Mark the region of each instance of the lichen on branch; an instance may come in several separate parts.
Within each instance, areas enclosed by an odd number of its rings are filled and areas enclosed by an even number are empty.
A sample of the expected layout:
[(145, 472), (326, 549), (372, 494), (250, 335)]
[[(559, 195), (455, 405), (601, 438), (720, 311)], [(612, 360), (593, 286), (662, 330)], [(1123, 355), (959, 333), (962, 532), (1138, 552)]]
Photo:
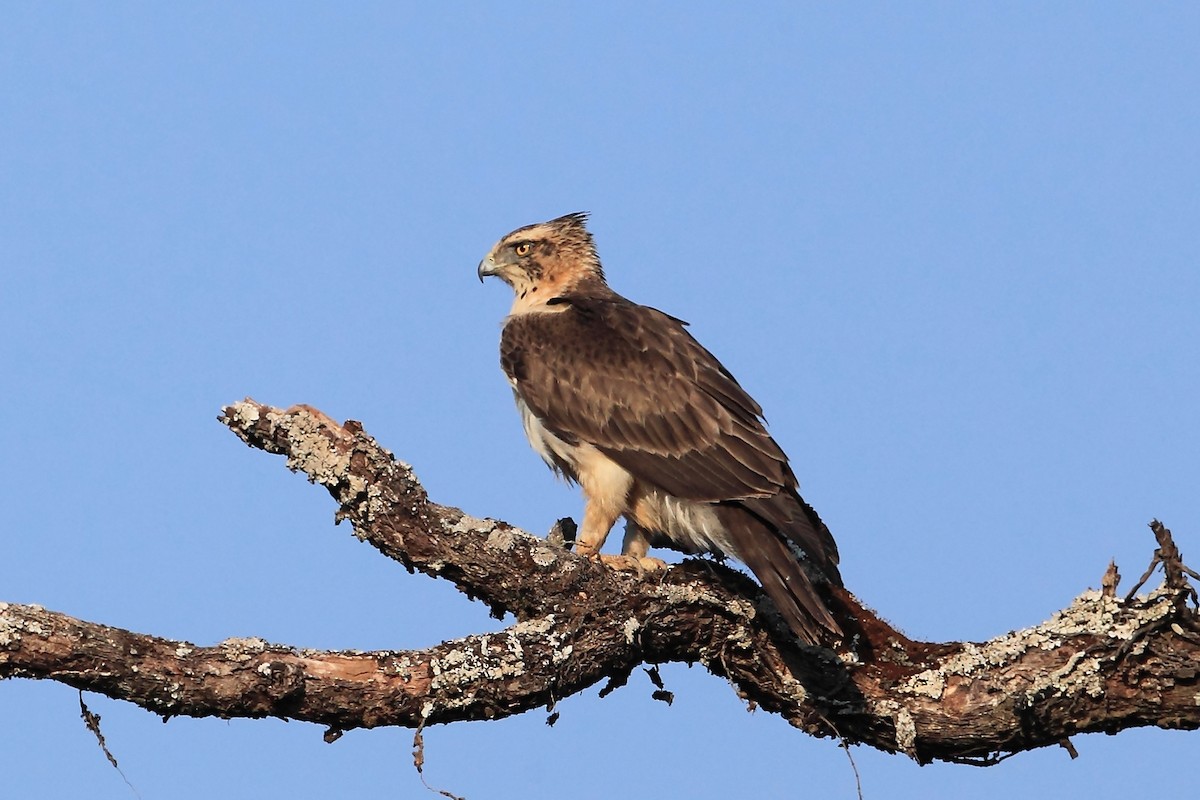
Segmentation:
[(1200, 728), (1200, 631), (1187, 569), (1165, 525), (1153, 523), (1158, 544), (1151, 570), (1161, 563), (1167, 582), (1147, 595), (1118, 599), (1115, 564), (1097, 591), (1089, 590), (1044, 623), (983, 642), (912, 642), (842, 589), (828, 598), (850, 636), (832, 649), (802, 646), (793, 639), (757, 586), (743, 574), (713, 560), (689, 559), (649, 578), (620, 573), (571, 552), (561, 533), (550, 540), (431, 501), (410, 466), (394, 458), (355, 422), (340, 424), (312, 407), (273, 408), (248, 399), (225, 408), (220, 420), (251, 447), (287, 457), (286, 465), (326, 488), (356, 535), (410, 570), (448, 581), (501, 617), (511, 613), (516, 621), (500, 632), (471, 636), (417, 651), (312, 651), (253, 639), (233, 639), (205, 647), (109, 627), (33, 606), (0, 603), (0, 678), (45, 678), (130, 701), (162, 716), (284, 717), (323, 724), (330, 740), (347, 729), (391, 725), (420, 729), (429, 724), (498, 718), (545, 707), (594, 685), (619, 686), (640, 664), (697, 663), (727, 680), (741, 697), (810, 733), (904, 753), (921, 762), (937, 759), (987, 765), (1019, 751), (1068, 742), (1074, 732), (1119, 730), (1144, 725), (1183, 729)]

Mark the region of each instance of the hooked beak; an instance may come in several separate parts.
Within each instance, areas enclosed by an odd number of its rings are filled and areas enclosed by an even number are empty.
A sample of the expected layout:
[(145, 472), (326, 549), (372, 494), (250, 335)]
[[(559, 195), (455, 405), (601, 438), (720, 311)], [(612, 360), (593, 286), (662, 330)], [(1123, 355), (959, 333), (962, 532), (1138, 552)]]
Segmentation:
[(483, 283), (484, 278), (488, 276), (492, 276), (496, 275), (499, 269), (495, 262), (493, 257), (489, 255), (478, 264), (477, 275), (481, 283)]

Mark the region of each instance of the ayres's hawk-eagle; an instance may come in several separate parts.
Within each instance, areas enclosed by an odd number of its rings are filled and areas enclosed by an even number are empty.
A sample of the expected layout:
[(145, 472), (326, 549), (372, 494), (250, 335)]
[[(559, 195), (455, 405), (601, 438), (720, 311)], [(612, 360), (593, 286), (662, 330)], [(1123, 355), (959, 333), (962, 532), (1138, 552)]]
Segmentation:
[(666, 545), (689, 553), (712, 552), (732, 556), (749, 566), (798, 638), (814, 644), (842, 632), (818, 594), (813, 582), (840, 584), (836, 543), (814, 510), (799, 496), (797, 480), (783, 451), (765, 430), (760, 407), (713, 355), (693, 338), (680, 320), (622, 297), (607, 285), (584, 214), (574, 214), (517, 229), (500, 240), (478, 266), (478, 277), (498, 276), (512, 287), (516, 296), (501, 337), (501, 366), (510, 380), (530, 445), (553, 469), (582, 486), (586, 506), (576, 545), (579, 553), (597, 555), (613, 525), (623, 515), (628, 522), (621, 556), (601, 558), (617, 567), (661, 568), (663, 562), (646, 557), (649, 545)]

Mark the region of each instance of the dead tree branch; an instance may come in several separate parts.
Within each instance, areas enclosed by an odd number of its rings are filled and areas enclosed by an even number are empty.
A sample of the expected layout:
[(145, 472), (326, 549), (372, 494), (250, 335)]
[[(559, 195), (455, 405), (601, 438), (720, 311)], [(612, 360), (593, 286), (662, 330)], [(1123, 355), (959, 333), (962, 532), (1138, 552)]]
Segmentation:
[(796, 645), (752, 580), (719, 564), (692, 558), (649, 580), (615, 572), (497, 520), (478, 519), (430, 500), (409, 466), (396, 460), (353, 421), (341, 425), (305, 405), (283, 411), (248, 400), (228, 406), (220, 420), (252, 447), (287, 456), (287, 466), (327, 488), (356, 535), (408, 568), (445, 579), (501, 617), (511, 613), (517, 621), (502, 632), (449, 641), (427, 650), (348, 652), (302, 650), (253, 639), (231, 639), (209, 648), (125, 631), (32, 606), (0, 603), (0, 676), (50, 679), (132, 702), (163, 716), (286, 717), (326, 725), (330, 739), (351, 728), (391, 725), (419, 728), (428, 724), (499, 718), (544, 706), (605, 680), (618, 685), (639, 665), (680, 661), (699, 664), (730, 681), (739, 695), (814, 735), (836, 735), (925, 762), (936, 759), (985, 764), (1024, 750), (1066, 742), (1073, 733), (1148, 725), (1181, 729), (1200, 728), (1200, 633), (1187, 574), (1168, 531), (1156, 522), (1157, 562), (1166, 568), (1168, 583), (1148, 596), (1117, 599), (1115, 566), (1101, 591), (1089, 591), (1041, 625), (984, 642), (922, 643), (908, 640), (843, 591), (830, 598), (852, 636), (835, 651)]

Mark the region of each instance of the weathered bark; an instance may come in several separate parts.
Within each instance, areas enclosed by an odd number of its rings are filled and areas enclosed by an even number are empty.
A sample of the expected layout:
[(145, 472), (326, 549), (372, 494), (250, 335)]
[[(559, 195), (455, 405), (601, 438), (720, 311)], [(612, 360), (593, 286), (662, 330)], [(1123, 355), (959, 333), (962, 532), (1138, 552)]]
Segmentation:
[(452, 581), (460, 590), (518, 621), (500, 633), (473, 636), (418, 651), (339, 652), (299, 650), (254, 639), (232, 639), (208, 648), (103, 626), (33, 606), (0, 604), (0, 677), (47, 678), (133, 702), (163, 716), (275, 716), (324, 723), (331, 737), (354, 727), (405, 726), (497, 718), (545, 706), (603, 680), (618, 684), (641, 663), (695, 662), (728, 679), (742, 697), (814, 735), (834, 735), (925, 761), (937, 759), (990, 763), (1003, 755), (1066, 741), (1071, 734), (1147, 725), (1186, 729), (1200, 728), (1200, 630), (1179, 556), (1165, 528), (1155, 527), (1168, 582), (1147, 596), (1117, 599), (1115, 567), (1099, 591), (1087, 591), (1046, 623), (981, 643), (923, 643), (910, 641), (842, 591), (829, 598), (852, 637), (829, 650), (796, 645), (752, 580), (716, 562), (692, 559), (648, 579), (617, 572), (499, 521), (479, 519), (430, 501), (414, 474), (353, 422), (340, 425), (309, 406), (278, 410), (249, 400), (226, 407), (222, 421), (251, 446), (287, 456), (287, 465), (328, 488), (357, 535), (410, 569)]

